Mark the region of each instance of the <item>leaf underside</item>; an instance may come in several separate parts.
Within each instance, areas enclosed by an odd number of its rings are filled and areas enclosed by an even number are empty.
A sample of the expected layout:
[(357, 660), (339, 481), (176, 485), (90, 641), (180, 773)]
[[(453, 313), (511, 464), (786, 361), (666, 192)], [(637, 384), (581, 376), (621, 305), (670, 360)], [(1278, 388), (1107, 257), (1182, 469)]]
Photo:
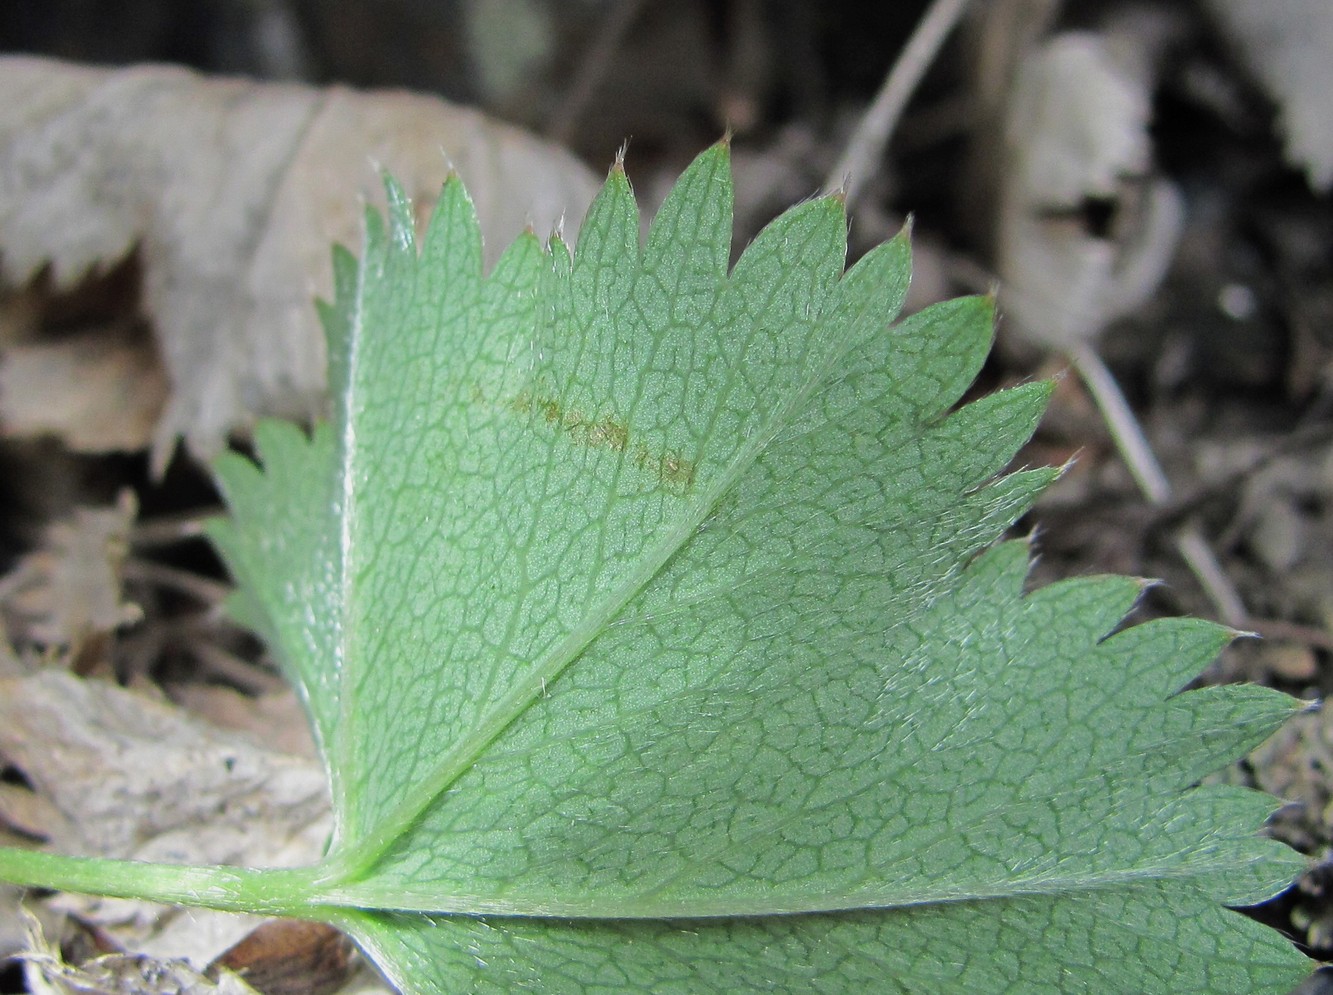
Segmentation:
[(326, 860), (302, 881), (311, 915), (342, 924), (404, 992), (514, 991), (1282, 991), (1304, 974), (1304, 962), (1280, 936), (1220, 907), (1268, 897), (1295, 874), (1295, 855), (1254, 834), (1272, 800), (1249, 791), (1191, 785), (1271, 732), (1296, 706), (1278, 694), (1246, 686), (1177, 692), (1232, 635), (1206, 622), (1166, 619), (1115, 632), (1142, 584), (1117, 577), (1079, 578), (1026, 595), (1027, 545), (997, 541), (1057, 471), (1002, 472), (1037, 424), (1049, 388), (1030, 383), (955, 408), (989, 351), (993, 315), (988, 299), (952, 300), (895, 323), (911, 267), (905, 235), (877, 248), (844, 274), (846, 219), (838, 197), (811, 200), (776, 219), (728, 270), (732, 221), (728, 149), (719, 144), (688, 168), (640, 245), (638, 210), (622, 169), (614, 167), (573, 251), (526, 235), (484, 277), (476, 218), (462, 185), (451, 179), (418, 246), (410, 206), (391, 181), (388, 225), (371, 213), (362, 263), (337, 255), (337, 299), (326, 308), (334, 415), (311, 435), (275, 422), (256, 430), (259, 466), (233, 455), (217, 466), (233, 516), (212, 533), (239, 583), (235, 613), (267, 638), (305, 699), (330, 777), (337, 826)]

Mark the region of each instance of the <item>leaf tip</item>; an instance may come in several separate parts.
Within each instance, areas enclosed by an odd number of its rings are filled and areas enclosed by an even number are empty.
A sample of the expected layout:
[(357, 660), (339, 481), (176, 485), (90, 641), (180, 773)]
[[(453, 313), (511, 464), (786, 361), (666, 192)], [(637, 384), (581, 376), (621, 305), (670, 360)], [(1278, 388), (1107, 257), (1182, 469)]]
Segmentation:
[(415, 244), (415, 224), (412, 201), (402, 184), (394, 177), (386, 171), (382, 171), (382, 180), (386, 197), (389, 231), (395, 246), (401, 249), (412, 248)]
[(1055, 468), (1056, 472), (1056, 479), (1063, 478), (1066, 474), (1072, 470), (1079, 460), (1082, 452), (1081, 449), (1076, 451), (1071, 455), (1061, 464)]
[(1262, 634), (1254, 630), (1242, 629), (1223, 624), (1222, 627), (1232, 641), (1242, 639), (1263, 639)]
[(1159, 578), (1141, 576), (1128, 578), (1136, 585), (1140, 596), (1150, 590), (1163, 585), (1163, 581)]

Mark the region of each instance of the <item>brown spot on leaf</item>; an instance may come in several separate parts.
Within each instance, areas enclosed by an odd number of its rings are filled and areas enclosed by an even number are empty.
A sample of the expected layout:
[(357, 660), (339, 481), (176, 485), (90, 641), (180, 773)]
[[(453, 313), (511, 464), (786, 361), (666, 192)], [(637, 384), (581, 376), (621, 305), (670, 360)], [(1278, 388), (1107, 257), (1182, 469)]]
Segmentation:
[(684, 457), (676, 451), (670, 451), (661, 458), (660, 471), (663, 482), (688, 490), (693, 485), (696, 468), (694, 462)]
[(636, 442), (628, 424), (611, 416), (595, 417), (580, 409), (567, 406), (557, 397), (523, 390), (505, 405), (516, 413), (527, 415), (537, 414), (548, 425), (556, 426), (572, 444), (619, 453), (628, 453), (633, 466), (655, 478), (658, 483), (678, 494), (692, 489), (696, 472), (696, 463), (676, 450), (657, 452), (642, 442)]

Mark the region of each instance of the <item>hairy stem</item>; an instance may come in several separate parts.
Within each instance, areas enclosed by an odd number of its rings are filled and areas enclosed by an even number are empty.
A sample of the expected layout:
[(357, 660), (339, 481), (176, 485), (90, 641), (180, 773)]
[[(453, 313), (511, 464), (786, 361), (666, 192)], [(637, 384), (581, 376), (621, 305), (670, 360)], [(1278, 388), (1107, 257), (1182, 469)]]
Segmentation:
[(233, 911), (317, 919), (322, 918), (320, 905), (308, 899), (307, 870), (263, 870), (225, 866), (182, 866), (103, 858), (76, 857), (0, 846), (0, 880), (20, 886)]

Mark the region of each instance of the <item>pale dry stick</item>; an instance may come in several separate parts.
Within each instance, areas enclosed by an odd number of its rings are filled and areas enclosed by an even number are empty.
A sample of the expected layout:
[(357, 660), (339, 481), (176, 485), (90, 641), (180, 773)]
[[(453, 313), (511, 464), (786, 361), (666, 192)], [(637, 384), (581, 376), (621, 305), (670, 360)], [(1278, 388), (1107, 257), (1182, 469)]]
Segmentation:
[(280, 693), (290, 688), (288, 682), (278, 674), (267, 670), (195, 635), (188, 643), (189, 651), (211, 676), (224, 678), (247, 694), (255, 696)]
[(825, 180), (824, 189), (831, 192), (841, 189), (848, 204), (853, 203), (868, 178), (873, 175), (895, 126), (907, 103), (946, 37), (958, 21), (970, 0), (935, 0), (917, 26), (903, 51), (895, 61), (873, 102), (864, 114), (842, 155)]
[(574, 128), (606, 74), (611, 60), (624, 36), (644, 5), (644, 0), (618, 0), (610, 9), (580, 60), (579, 69), (560, 106), (550, 120), (545, 131), (546, 136), (561, 144), (568, 144), (574, 133)]
[(129, 538), (130, 544), (137, 549), (166, 546), (205, 536), (206, 522), (225, 514), (224, 509), (220, 506), (206, 511), (194, 511), (177, 515), (161, 515), (135, 522), (131, 528)]
[[(1066, 354), (1084, 381), (1099, 408), (1129, 470), (1150, 503), (1156, 506), (1168, 505), (1172, 496), (1170, 484), (1142, 430), (1112, 374), (1095, 350), (1082, 343), (1066, 347)], [(1222, 620), (1235, 628), (1245, 628), (1249, 613), (1206, 540), (1196, 527), (1187, 523), (1175, 537), (1177, 549), (1214, 604)]]
[(183, 569), (131, 556), (124, 564), (122, 572), (125, 579), (147, 584), (184, 594), (205, 605), (214, 606), (222, 604), (234, 589), (230, 584)]

